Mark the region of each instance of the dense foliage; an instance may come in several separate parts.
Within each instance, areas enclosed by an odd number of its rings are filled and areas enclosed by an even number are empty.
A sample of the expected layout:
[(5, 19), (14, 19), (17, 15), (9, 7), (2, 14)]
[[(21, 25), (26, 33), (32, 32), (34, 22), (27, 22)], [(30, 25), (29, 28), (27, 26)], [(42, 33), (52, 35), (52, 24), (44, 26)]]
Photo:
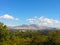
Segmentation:
[(0, 23), (0, 45), (60, 45), (60, 30), (54, 31), (52, 30), (48, 31), (34, 32), (26, 32), (12, 31), (8, 30), (7, 26), (2, 23)]

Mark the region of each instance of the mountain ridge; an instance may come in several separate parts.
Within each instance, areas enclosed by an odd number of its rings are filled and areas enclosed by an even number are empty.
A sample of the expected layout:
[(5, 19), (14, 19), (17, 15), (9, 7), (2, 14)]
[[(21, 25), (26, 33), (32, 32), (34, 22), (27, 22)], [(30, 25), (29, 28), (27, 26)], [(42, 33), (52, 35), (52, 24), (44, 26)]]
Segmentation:
[(28, 25), (22, 24), (24, 25), (16, 26), (9, 27), (9, 29), (20, 30), (48, 30), (46, 29), (51, 30), (53, 29), (54, 31), (56, 28), (44, 26), (38, 26), (34, 24)]

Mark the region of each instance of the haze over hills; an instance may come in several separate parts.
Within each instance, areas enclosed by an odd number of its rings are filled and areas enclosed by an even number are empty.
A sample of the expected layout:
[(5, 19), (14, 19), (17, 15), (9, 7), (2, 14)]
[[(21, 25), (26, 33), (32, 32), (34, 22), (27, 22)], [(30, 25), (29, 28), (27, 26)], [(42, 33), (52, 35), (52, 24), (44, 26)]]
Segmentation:
[(9, 29), (20, 30), (56, 30), (56, 28), (44, 26), (38, 26), (34, 24), (28, 25), (22, 24), (24, 25), (17, 26), (9, 27)]
[[(21, 24), (23, 25), (9, 27), (9, 29), (13, 29), (20, 30), (20, 29), (24, 30), (22, 29), (27, 30), (47, 30), (45, 29), (49, 30), (53, 30), (52, 29), (54, 30), (57, 29), (58, 26), (55, 26), (59, 23), (60, 24), (57, 20), (53, 20), (45, 17), (43, 16), (39, 18), (35, 16), (36, 17), (26, 20), (29, 22), (26, 24)], [(29, 23), (29, 24), (28, 25), (28, 23)]]

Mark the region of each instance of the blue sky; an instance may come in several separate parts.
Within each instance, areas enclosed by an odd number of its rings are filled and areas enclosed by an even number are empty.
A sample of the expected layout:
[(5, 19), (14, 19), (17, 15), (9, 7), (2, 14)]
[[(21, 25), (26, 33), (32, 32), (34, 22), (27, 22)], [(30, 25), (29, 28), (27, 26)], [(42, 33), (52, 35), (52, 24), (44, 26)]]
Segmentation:
[(50, 20), (51, 18), (55, 20), (60, 20), (60, 0), (0, 0), (0, 17), (6, 15), (6, 14), (15, 18), (16, 18), (20, 19), (18, 21), (14, 20), (12, 20), (0, 19), (0, 21), (8, 25), (15, 25), (26, 24), (28, 22), (26, 20), (30, 18), (34, 18), (36, 15), (38, 18), (42, 16), (49, 18)]

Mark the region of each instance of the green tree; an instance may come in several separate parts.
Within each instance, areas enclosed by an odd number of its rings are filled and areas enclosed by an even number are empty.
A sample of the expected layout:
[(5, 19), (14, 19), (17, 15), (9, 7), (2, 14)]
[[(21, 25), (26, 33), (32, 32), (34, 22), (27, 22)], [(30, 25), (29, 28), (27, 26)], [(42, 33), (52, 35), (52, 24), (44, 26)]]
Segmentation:
[(9, 35), (8, 27), (2, 23), (0, 21), (0, 44), (4, 42), (4, 41), (8, 41), (10, 36)]
[(32, 39), (32, 44), (30, 45), (42, 45), (48, 41), (48, 37), (43, 35), (39, 36), (34, 37), (33, 41)]
[(55, 39), (52, 41), (54, 41), (56, 45), (60, 45), (60, 30), (57, 30), (56, 32), (56, 36), (52, 39)]

